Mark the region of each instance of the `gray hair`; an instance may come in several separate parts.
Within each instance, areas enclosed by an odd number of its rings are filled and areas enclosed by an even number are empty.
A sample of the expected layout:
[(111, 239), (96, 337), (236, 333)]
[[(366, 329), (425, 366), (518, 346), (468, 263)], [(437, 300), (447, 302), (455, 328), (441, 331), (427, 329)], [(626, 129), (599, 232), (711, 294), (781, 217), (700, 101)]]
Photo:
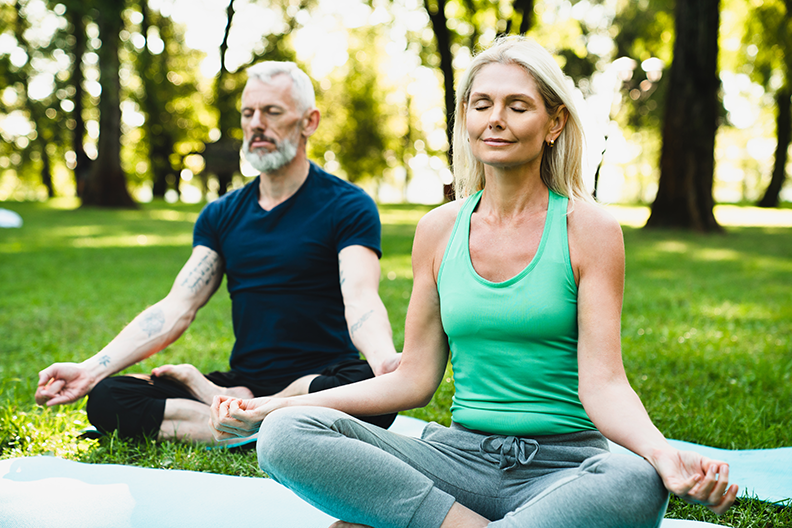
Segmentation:
[(292, 96), (297, 104), (300, 111), (305, 111), (316, 107), (314, 88), (310, 79), (307, 74), (298, 67), (294, 62), (286, 61), (265, 61), (247, 68), (248, 78), (248, 84), (253, 78), (270, 85), (275, 76), (283, 74), (289, 76), (292, 81)]
[(593, 201), (584, 184), (582, 172), (583, 150), (585, 139), (582, 123), (563, 73), (551, 54), (538, 44), (522, 37), (506, 37), (497, 39), (493, 46), (476, 56), (461, 79), (457, 94), (453, 144), (453, 166), (455, 191), (458, 197), (464, 197), (484, 188), (484, 165), (474, 157), (467, 138), (466, 110), (474, 78), (484, 66), (494, 63), (519, 65), (534, 79), (547, 111), (551, 114), (563, 106), (568, 112), (568, 121), (552, 148), (545, 147), (540, 171), (543, 182), (556, 193), (569, 198)]

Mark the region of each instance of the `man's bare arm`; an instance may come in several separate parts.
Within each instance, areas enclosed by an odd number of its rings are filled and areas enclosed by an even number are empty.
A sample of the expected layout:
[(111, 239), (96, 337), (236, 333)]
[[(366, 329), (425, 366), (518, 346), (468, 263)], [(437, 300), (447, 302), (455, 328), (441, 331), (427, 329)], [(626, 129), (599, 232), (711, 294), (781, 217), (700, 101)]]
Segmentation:
[(221, 283), (223, 274), (223, 263), (218, 253), (204, 246), (196, 246), (187, 262), (177, 276), (170, 291), (166, 297), (142, 312), (117, 335), (111, 342), (95, 355), (79, 364), (53, 364), (39, 374), (39, 385), (36, 395), (37, 402), (52, 405), (74, 401), (85, 395), (102, 379), (126, 368), (165, 348), (181, 336), (194, 319), (197, 312), (211, 297)]
[(376, 375), (392, 371), (398, 366), (400, 358), (393, 345), (392, 332), (386, 309), (378, 294), (380, 271), (379, 261), (374, 251), (363, 246), (356, 245), (345, 248), (339, 252), (339, 277), (345, 308), (345, 315), (351, 339), (356, 347), (367, 360)]

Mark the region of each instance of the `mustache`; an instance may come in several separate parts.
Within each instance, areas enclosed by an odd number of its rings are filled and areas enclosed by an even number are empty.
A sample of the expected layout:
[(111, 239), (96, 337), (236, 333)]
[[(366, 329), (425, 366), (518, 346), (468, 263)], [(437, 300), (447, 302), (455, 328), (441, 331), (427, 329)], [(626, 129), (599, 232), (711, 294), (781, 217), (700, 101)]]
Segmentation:
[(272, 143), (277, 148), (279, 145), (276, 139), (270, 137), (263, 134), (258, 133), (252, 135), (246, 141), (248, 147), (252, 142), (257, 141), (266, 141)]

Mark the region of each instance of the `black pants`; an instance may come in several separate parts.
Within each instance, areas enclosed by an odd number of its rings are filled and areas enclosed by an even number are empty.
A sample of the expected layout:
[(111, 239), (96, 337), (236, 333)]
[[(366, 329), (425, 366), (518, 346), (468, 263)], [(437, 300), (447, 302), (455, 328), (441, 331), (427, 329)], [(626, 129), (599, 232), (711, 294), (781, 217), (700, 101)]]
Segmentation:
[[(86, 408), (89, 421), (100, 431), (107, 433), (117, 430), (120, 437), (150, 436), (156, 437), (162, 424), (166, 400), (179, 398), (198, 401), (182, 383), (169, 379), (137, 374), (106, 378), (97, 384), (89, 394)], [(328, 367), (311, 382), (309, 388), (310, 393), (348, 384), (374, 377), (373, 372), (365, 360), (348, 360)], [(213, 372), (204, 376), (209, 380), (220, 387), (244, 386), (251, 390), (255, 397), (268, 396), (278, 393), (295, 380), (266, 384), (257, 383), (232, 371), (228, 372)], [(396, 414), (360, 417), (360, 419), (384, 428), (389, 427), (394, 421)]]

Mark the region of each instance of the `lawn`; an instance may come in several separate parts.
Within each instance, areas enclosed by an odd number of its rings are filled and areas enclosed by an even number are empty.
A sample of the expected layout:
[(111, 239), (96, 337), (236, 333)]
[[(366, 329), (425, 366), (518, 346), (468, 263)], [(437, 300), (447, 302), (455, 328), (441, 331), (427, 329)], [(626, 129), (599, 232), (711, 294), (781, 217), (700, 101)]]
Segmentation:
[[(722, 207), (715, 212), (728, 227), (724, 236), (668, 231), (646, 231), (636, 227), (647, 212), (645, 208), (612, 208), (623, 224), (627, 254), (627, 276), (622, 333), (625, 369), (657, 425), (669, 437), (735, 450), (792, 446), (792, 210), (765, 212), (750, 208)], [(201, 206), (154, 203), (133, 211), (83, 210), (67, 199), (48, 203), (0, 203), (2, 207), (19, 212), (26, 222), (22, 229), (0, 229), (0, 458), (48, 454), (86, 462), (114, 463), (261, 477), (254, 454), (212, 451), (179, 442), (127, 442), (111, 436), (97, 440), (79, 439), (79, 431), (88, 424), (81, 403), (55, 409), (38, 409), (33, 402), (37, 372), (54, 361), (79, 361), (96, 352), (141, 310), (163, 297), (190, 252), (192, 226)], [(382, 205), (383, 228), (382, 296), (389, 312), (397, 348), (402, 346), (404, 317), (411, 287), (410, 253), (415, 224), (429, 208), (420, 206)], [(164, 362), (191, 362), (203, 370), (225, 369), (233, 338), (228, 295), (223, 285), (185, 335), (166, 351), (128, 370), (143, 373)], [(744, 499), (721, 518), (674, 500), (668, 516), (701, 520), (738, 527), (792, 527), (792, 509)], [(450, 422), (449, 405), (453, 389), (449, 374), (428, 407), (404, 413), (443, 423)]]

